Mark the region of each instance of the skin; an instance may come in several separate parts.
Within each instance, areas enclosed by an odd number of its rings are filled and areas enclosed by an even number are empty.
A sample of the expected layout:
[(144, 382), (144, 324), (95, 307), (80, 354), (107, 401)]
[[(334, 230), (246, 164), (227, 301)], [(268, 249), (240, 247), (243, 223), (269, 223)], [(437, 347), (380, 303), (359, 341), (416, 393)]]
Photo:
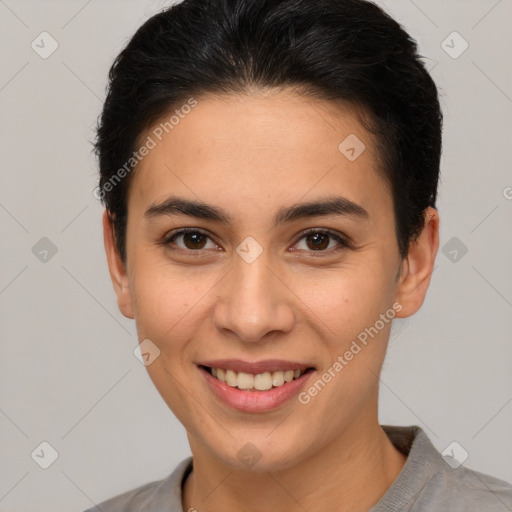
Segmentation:
[[(195, 465), (183, 488), (183, 510), (310, 511), (331, 509), (364, 512), (377, 503), (401, 471), (406, 459), (392, 444), (378, 423), (378, 383), (390, 333), (391, 321), (305, 406), (294, 398), (273, 412), (247, 413), (232, 410), (209, 391), (195, 363), (205, 359), (237, 358), (246, 360), (281, 359), (313, 363), (317, 372), (308, 382), (313, 383), (349, 348), (352, 341), (397, 302), (402, 308), (397, 317), (414, 315), (424, 301), (439, 244), (439, 218), (436, 209), (425, 210), (425, 227), (403, 260), (399, 256), (390, 186), (381, 177), (375, 143), (353, 108), (302, 96), (283, 90), (255, 90), (243, 95), (201, 96), (196, 107), (140, 162), (132, 178), (128, 195), (127, 262), (122, 262), (115, 248), (112, 224), (104, 214), (104, 238), (109, 267), (120, 310), (127, 317), (135, 319), (139, 340), (151, 339), (162, 353), (147, 369), (159, 393), (186, 429)], [(347, 198), (368, 210), (366, 219), (341, 214), (303, 218), (275, 227), (274, 217), (279, 208), (336, 195)], [(201, 201), (224, 210), (233, 218), (230, 225), (181, 215), (146, 218), (146, 209), (172, 196)], [(308, 228), (329, 229), (350, 239), (347, 248), (328, 236), (320, 251), (301, 232)], [(201, 244), (180, 236), (166, 247), (160, 241), (168, 234), (185, 227), (201, 229), (209, 235)], [(349, 134), (355, 134), (367, 147), (352, 163), (337, 148)], [(237, 246), (250, 235), (264, 250), (250, 265), (236, 253)], [(255, 465), (247, 469), (236, 455), (250, 441), (262, 455)]]

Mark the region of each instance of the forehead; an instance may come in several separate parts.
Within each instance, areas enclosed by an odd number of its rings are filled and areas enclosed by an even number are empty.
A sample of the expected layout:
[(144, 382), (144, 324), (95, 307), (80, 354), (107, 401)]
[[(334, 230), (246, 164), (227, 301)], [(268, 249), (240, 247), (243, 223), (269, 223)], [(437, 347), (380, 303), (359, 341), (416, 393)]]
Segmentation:
[(251, 94), (207, 95), (196, 98), (197, 106), (181, 110), (177, 106), (138, 138), (142, 142), (151, 139), (153, 147), (137, 166), (129, 191), (129, 203), (142, 206), (163, 200), (168, 194), (180, 194), (190, 198), (214, 199), (241, 209), (246, 201), (270, 203), (294, 202), (335, 191), (352, 200), (368, 206), (378, 201), (390, 203), (388, 186), (381, 177), (374, 139), (361, 124), (359, 112), (350, 106), (298, 95), (288, 91), (255, 91)]

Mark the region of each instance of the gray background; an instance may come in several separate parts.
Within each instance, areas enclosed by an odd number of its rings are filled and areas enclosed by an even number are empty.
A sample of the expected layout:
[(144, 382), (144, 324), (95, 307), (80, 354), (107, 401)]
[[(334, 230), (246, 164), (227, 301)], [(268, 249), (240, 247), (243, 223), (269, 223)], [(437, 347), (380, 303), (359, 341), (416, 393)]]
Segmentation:
[[(166, 407), (133, 352), (137, 342), (134, 324), (118, 312), (104, 256), (100, 223), (102, 208), (91, 192), (96, 184), (96, 163), (89, 144), (103, 102), (108, 66), (139, 25), (170, 2), (156, 1), (56, 1), (0, 0), (0, 132), (1, 150), (0, 217), (2, 237), (0, 248), (0, 326), (2, 337), (0, 360), (0, 511), (82, 510), (112, 495), (167, 475), (189, 452), (184, 429)], [(383, 424), (421, 425), (440, 451), (456, 440), (470, 455), (464, 465), (512, 482), (512, 374), (511, 370), (512, 286), (511, 188), (510, 158), (512, 120), (510, 0), (449, 1), (397, 0), (379, 2), (416, 37), (441, 92), (446, 122), (439, 205), (441, 217), (441, 246), (427, 299), (421, 311), (410, 319), (397, 321), (382, 377), (380, 419)], [(58, 452), (58, 459), (45, 471), (30, 456), (43, 440)], [(43, 30), (49, 32), (60, 46), (45, 60), (30, 47)], [(440, 44), (455, 30), (470, 44), (457, 59), (447, 54)], [(453, 55), (461, 50), (463, 42), (453, 36), (446, 41)], [(38, 242), (46, 236), (58, 250), (53, 256), (47, 241)]]

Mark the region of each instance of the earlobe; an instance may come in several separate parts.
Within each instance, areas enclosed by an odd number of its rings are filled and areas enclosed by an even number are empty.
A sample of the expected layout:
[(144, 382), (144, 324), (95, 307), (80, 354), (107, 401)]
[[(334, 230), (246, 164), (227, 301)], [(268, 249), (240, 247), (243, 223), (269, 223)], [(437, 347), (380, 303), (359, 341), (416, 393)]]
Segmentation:
[(104, 243), (110, 275), (117, 298), (118, 306), (122, 314), (128, 318), (134, 319), (131, 295), (129, 287), (129, 281), (125, 265), (121, 258), (117, 249), (115, 238), (114, 227), (107, 210), (105, 210), (102, 219), (103, 225)]
[(424, 217), (424, 226), (422, 231), (415, 241), (411, 242), (409, 250), (407, 255), (402, 263), (401, 273), (398, 286), (396, 299), (402, 306), (402, 310), (395, 316), (400, 317), (407, 317), (412, 315), (418, 311), (423, 304), (430, 282), (439, 245), (439, 215), (436, 209), (429, 207), (425, 210)]

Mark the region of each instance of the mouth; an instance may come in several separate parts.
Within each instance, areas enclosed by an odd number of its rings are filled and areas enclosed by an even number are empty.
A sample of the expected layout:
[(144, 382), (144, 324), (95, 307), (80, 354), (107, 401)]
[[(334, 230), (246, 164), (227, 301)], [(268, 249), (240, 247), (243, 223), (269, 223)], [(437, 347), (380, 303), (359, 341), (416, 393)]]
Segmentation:
[(201, 368), (222, 383), (224, 383), (233, 388), (246, 391), (267, 391), (273, 388), (279, 388), (290, 382), (297, 380), (306, 373), (314, 371), (314, 367), (310, 367), (285, 370), (266, 371), (255, 374), (241, 371), (238, 372), (230, 369), (200, 365)]
[(316, 370), (314, 366), (284, 361), (271, 360), (254, 363), (250, 363), (238, 360), (220, 360), (209, 362), (202, 362), (196, 365), (207, 384), (206, 389), (223, 404), (242, 412), (259, 413), (277, 409), (299, 393)]

